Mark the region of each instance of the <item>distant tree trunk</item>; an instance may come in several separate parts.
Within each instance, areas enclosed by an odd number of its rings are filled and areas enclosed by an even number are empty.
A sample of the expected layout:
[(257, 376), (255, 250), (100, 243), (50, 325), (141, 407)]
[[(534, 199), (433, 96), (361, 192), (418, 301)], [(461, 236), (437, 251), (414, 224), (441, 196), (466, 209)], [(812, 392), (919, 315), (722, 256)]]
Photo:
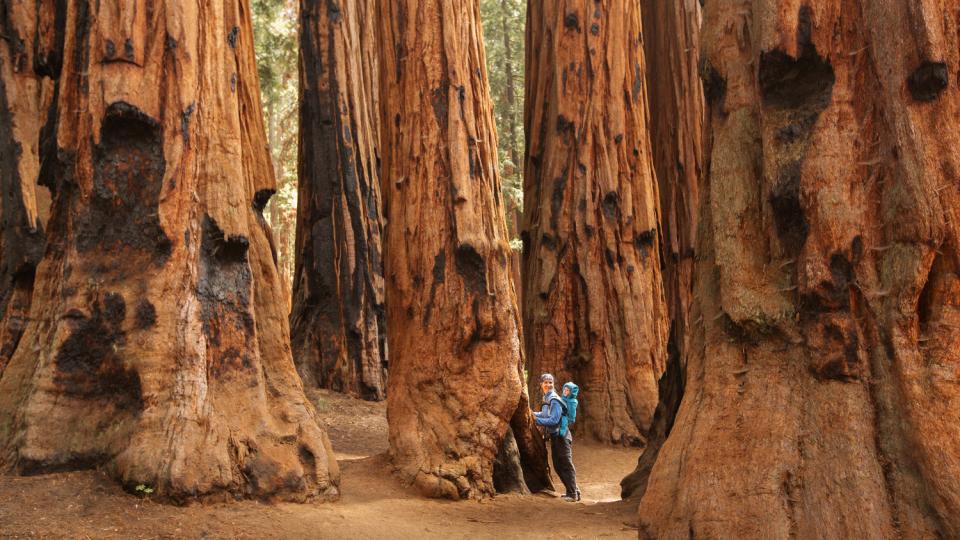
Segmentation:
[(293, 349), (298, 369), (305, 383), (347, 393), (369, 400), (383, 400), (386, 394), (386, 362), (381, 245), (380, 191), (376, 149), (378, 145), (376, 123), (378, 114), (368, 93), (377, 83), (363, 78), (375, 75), (375, 49), (372, 41), (363, 42), (359, 29), (375, 21), (367, 14), (369, 0), (345, 0), (334, 6), (312, 0), (302, 0), (300, 46), (300, 140), (296, 259), (291, 326)]
[(577, 427), (602, 441), (629, 444), (642, 443), (657, 404), (657, 381), (665, 366), (667, 322), (660, 271), (657, 189), (647, 128), (645, 69), (640, 37), (639, 2), (617, 0), (601, 4), (580, 0), (565, 3), (531, 2), (528, 7), (526, 102), (527, 155), (524, 182), (524, 323), (531, 381), (542, 372), (552, 372), (563, 381), (573, 379), (583, 387), (582, 414)]
[(387, 401), (391, 456), (401, 475), (430, 497), (471, 498), (523, 487), (518, 478), (521, 469), (531, 490), (549, 486), (543, 442), (534, 428), (522, 374), (522, 351), (519, 339), (520, 321), (508, 264), (509, 249), (501, 197), (494, 126), (477, 0), (399, 0), (380, 3), (383, 178), (386, 226), (385, 263), (391, 368)]
[(621, 482), (623, 497), (642, 497), (650, 470), (671, 428), (682, 396), (694, 304), (693, 287), (694, 259), (697, 236), (701, 184), (706, 172), (704, 147), (705, 102), (698, 70), (701, 10), (697, 0), (666, 2), (659, 0), (643, 0), (641, 4), (645, 54), (651, 68), (647, 71), (651, 117), (650, 121), (653, 158), (660, 189), (663, 271), (665, 297), (670, 317), (667, 367), (659, 383), (659, 401), (645, 448), (635, 471)]
[(207, 5), (170, 2), (143, 9), (141, 4), (71, 1), (59, 5), (56, 20), (64, 21), (63, 66), (53, 118), (56, 137), (49, 157), (55, 161), (56, 198), (48, 231), (48, 248), (38, 268), (30, 323), (0, 382), (0, 467), (27, 474), (101, 466), (129, 488), (141, 483), (172, 499), (241, 496), (300, 500), (336, 497), (339, 472), (326, 436), (302, 390), (290, 356), (288, 331), (268, 227), (261, 213), (274, 187), (261, 113), (248, 4), (244, 0)]
[(960, 190), (958, 184), (960, 128), (956, 118), (960, 103), (954, 76), (960, 63), (960, 15), (954, 2), (821, 2), (803, 5), (767, 0), (706, 3), (703, 33), (705, 93), (711, 108), (713, 144), (707, 197), (701, 218), (705, 249), (698, 253), (696, 289), (702, 316), (694, 326), (684, 397), (673, 428), (658, 457), (640, 507), (640, 537), (833, 538), (960, 538), (960, 302)]
[[(506, 110), (506, 142), (510, 161), (509, 176), (520, 177), (521, 164), (518, 127), (516, 109), (515, 81), (514, 46), (510, 29), (508, 14), (512, 4), (512, 0), (501, 0), (501, 27), (503, 35), (505, 84), (504, 82), (503, 103)], [(508, 233), (509, 238), (515, 238), (519, 235), (522, 224), (521, 212), (516, 201), (508, 199), (506, 206)], [(522, 288), (521, 257), (519, 252), (511, 250), (510, 257), (511, 277), (515, 285), (517, 296), (518, 305), (522, 305)]]
[(653, 150), (653, 161), (657, 175), (660, 194), (664, 292), (671, 322), (670, 340), (677, 356), (682, 359), (687, 351), (688, 330), (693, 299), (693, 266), (697, 234), (701, 182), (704, 176), (704, 141), (705, 103), (698, 69), (699, 49), (700, 8), (697, 0), (684, 0), (673, 2), (641, 0), (644, 37), (644, 47), (649, 68), (646, 73), (650, 105), (650, 133)]
[(54, 69), (49, 63), (58, 60), (45, 58), (38, 34), (41, 19), (37, 2), (11, 2), (0, 6), (0, 33), (4, 37), (0, 43), (0, 375), (17, 347), (28, 319), (36, 268), (43, 254), (45, 219), (49, 204), (47, 190), (38, 186), (40, 166), (40, 134), (52, 96)]
[(513, 50), (514, 46), (510, 29), (508, 14), (511, 4), (511, 0), (500, 0), (502, 14), (501, 23), (503, 37), (505, 82), (504, 87), (503, 102), (507, 111), (506, 140), (508, 151), (515, 175), (519, 172), (521, 166), (518, 141), (519, 137), (517, 121), (515, 112), (516, 108), (515, 85), (515, 66), (513, 60)]

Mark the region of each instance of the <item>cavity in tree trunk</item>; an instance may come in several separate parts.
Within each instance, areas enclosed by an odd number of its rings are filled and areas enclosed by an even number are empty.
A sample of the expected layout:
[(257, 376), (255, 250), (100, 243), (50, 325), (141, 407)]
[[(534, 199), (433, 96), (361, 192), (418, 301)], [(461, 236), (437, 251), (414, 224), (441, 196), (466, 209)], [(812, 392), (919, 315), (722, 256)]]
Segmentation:
[(640, 444), (651, 422), (657, 402), (657, 381), (665, 366), (667, 315), (663, 297), (660, 269), (657, 190), (647, 128), (645, 71), (641, 39), (639, 2), (619, 0), (599, 4), (581, 0), (566, 3), (530, 2), (527, 17), (526, 111), (527, 154), (524, 182), (524, 319), (526, 351), (529, 355), (531, 382), (545, 371), (582, 386), (582, 415), (576, 427), (604, 442)]
[(818, 2), (811, 6), (770, 0), (707, 2), (703, 32), (705, 94), (710, 105), (713, 141), (707, 204), (702, 207), (703, 248), (697, 263), (696, 296), (703, 314), (691, 341), (685, 393), (672, 431), (659, 456), (640, 506), (640, 537), (950, 538), (960, 536), (960, 333), (958, 258), (960, 195), (957, 185), (960, 99), (953, 77), (960, 65), (959, 15), (953, 2)]
[(261, 212), (275, 186), (262, 121), (248, 4), (243, 0), (212, 4), (158, 3), (150, 10), (130, 3), (73, 1), (58, 4), (63, 63), (52, 119), (55, 137), (42, 159), (52, 161), (56, 198), (51, 214), (47, 250), (38, 268), (30, 320), (20, 344), (0, 381), (0, 467), (25, 474), (100, 466), (128, 487), (144, 483), (170, 499), (240, 496), (299, 500), (336, 497), (339, 472), (326, 436), (305, 397), (290, 354), (289, 336), (269, 230)]
[(520, 320), (508, 263), (509, 252), (497, 162), (496, 136), (487, 79), (477, 0), (400, 0), (380, 3), (383, 179), (385, 210), (385, 264), (391, 368), (387, 401), (391, 456), (402, 477), (430, 496), (458, 499), (486, 496), (497, 490), (524, 489), (518, 478), (521, 468), (530, 490), (549, 486), (544, 444), (533, 426), (522, 370), (522, 352), (519, 338)]
[(42, 128), (47, 119), (46, 113), (52, 99), (53, 85), (51, 78), (58, 75), (60, 59), (46, 56), (47, 38), (39, 39), (40, 25), (49, 23), (49, 17), (40, 17), (49, 7), (42, 8), (35, 2), (13, 2), (0, 7), (0, 78), (0, 375), (17, 347), (28, 318), (37, 265), (42, 257), (45, 243), (44, 226), (49, 207), (49, 192), (38, 184), (40, 169), (40, 139)]
[(662, 214), (661, 223), (664, 291), (670, 318), (667, 367), (659, 382), (659, 400), (646, 445), (636, 470), (621, 481), (622, 497), (641, 497), (651, 468), (672, 426), (682, 395), (691, 324), (699, 312), (694, 311), (693, 278), (701, 184), (705, 173), (704, 131), (705, 103), (698, 69), (701, 10), (697, 0), (666, 2), (659, 0), (643, 0), (641, 4), (644, 35), (644, 47), (650, 68), (647, 72), (651, 116), (650, 123), (653, 159), (658, 179)]
[(372, 24), (372, 0), (346, 0), (335, 6), (313, 0), (301, 1), (299, 180), (297, 219), (296, 263), (292, 312), (290, 318), (294, 357), (305, 384), (328, 388), (370, 400), (383, 400), (386, 388), (386, 344), (381, 247), (380, 195), (376, 124), (378, 113), (370, 93), (377, 83), (364, 78), (377, 76), (374, 40), (363, 41), (360, 28)]

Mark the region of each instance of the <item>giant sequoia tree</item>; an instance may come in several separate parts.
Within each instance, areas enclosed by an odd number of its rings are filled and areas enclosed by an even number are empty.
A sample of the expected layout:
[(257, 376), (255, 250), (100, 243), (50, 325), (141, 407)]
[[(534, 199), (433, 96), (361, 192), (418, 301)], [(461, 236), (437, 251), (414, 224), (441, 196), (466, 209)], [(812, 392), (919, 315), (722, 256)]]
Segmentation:
[(375, 45), (371, 26), (374, 7), (371, 0), (345, 0), (335, 7), (315, 0), (301, 0), (300, 17), (300, 139), (296, 258), (292, 312), (290, 317), (293, 349), (298, 369), (305, 382), (375, 400), (384, 399), (386, 379), (386, 362), (381, 249), (380, 194), (377, 148), (376, 71)]
[(953, 1), (803, 3), (768, 0), (741, 0), (733, 2), (707, 2), (703, 35), (705, 93), (710, 104), (713, 141), (708, 192), (702, 215), (703, 247), (697, 263), (697, 297), (702, 315), (695, 324), (687, 367), (687, 385), (674, 427), (658, 458), (640, 506), (640, 536), (654, 538), (700, 537), (949, 538), (960, 536), (960, 301), (960, 190), (959, 186), (960, 98), (955, 77), (960, 64), (960, 16)]
[(399, 0), (380, 3), (382, 168), (386, 225), (384, 246), (389, 340), (391, 359), (388, 399), (388, 414), (391, 455), (402, 476), (430, 496), (453, 498), (479, 497), (506, 490), (522, 489), (521, 472), (531, 490), (546, 486), (545, 449), (532, 421), (522, 370), (520, 319), (508, 265), (509, 254), (497, 163), (496, 136), (487, 79), (477, 0)]
[(524, 184), (524, 327), (531, 379), (546, 371), (578, 381), (584, 389), (581, 426), (600, 440), (638, 444), (649, 428), (657, 402), (657, 381), (664, 368), (667, 325), (660, 270), (657, 190), (647, 128), (645, 70), (641, 39), (639, 2), (626, 0), (599, 3), (583, 0), (567, 2), (531, 2), (528, 9), (526, 103), (527, 154)]
[(56, 193), (48, 230), (48, 248), (37, 270), (30, 322), (0, 381), (0, 467), (24, 473), (101, 466), (126, 485), (151, 485), (162, 495), (178, 499), (224, 494), (297, 499), (337, 496), (338, 471), (327, 439), (304, 396), (290, 356), (286, 318), (268, 229), (260, 213), (274, 186), (266, 148), (253, 55), (248, 3), (243, 0), (206, 4), (72, 0), (56, 4), (58, 58), (64, 59), (53, 111), (51, 149), (44, 148), (44, 163), (49, 159)]
[(694, 258), (697, 238), (701, 183), (705, 176), (704, 126), (705, 104), (698, 68), (701, 10), (697, 0), (666, 2), (659, 0), (643, 0), (641, 4), (644, 34), (644, 47), (650, 68), (647, 73), (651, 116), (650, 125), (653, 160), (658, 179), (662, 216), (661, 220), (664, 291), (670, 319), (667, 366), (659, 384), (659, 401), (647, 442), (635, 472), (621, 481), (623, 497), (642, 495), (650, 470), (671, 427), (682, 395), (691, 324), (696, 302), (693, 295)]
[[(0, 375), (17, 347), (28, 317), (36, 268), (44, 249), (44, 223), (49, 197), (45, 189), (38, 186), (40, 167), (40, 134), (46, 119), (46, 110), (52, 98), (53, 83), (50, 79), (59, 73), (59, 58), (47, 55), (50, 45), (50, 16), (41, 19), (41, 6), (36, 2), (9, 2), (0, 7), (0, 79)], [(50, 6), (44, 5), (42, 12), (49, 16)]]

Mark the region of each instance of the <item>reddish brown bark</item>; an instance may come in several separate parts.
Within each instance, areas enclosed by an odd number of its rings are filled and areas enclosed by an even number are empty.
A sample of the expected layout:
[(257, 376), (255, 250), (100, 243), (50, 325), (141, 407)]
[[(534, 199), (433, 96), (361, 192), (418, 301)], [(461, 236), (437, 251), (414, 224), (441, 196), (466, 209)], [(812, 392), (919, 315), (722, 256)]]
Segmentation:
[(644, 48), (650, 68), (647, 72), (651, 115), (650, 124), (653, 159), (658, 178), (662, 216), (661, 220), (664, 291), (670, 318), (667, 367), (659, 383), (659, 400), (646, 445), (635, 471), (621, 481), (622, 497), (642, 497), (650, 470), (672, 426), (684, 389), (686, 359), (694, 308), (693, 281), (701, 186), (705, 173), (705, 148), (704, 139), (705, 103), (698, 71), (701, 10), (697, 0), (669, 2), (646, 0), (641, 2), (644, 36)]
[(698, 69), (699, 51), (700, 6), (697, 0), (682, 0), (675, 2), (641, 0), (645, 57), (648, 62), (647, 77), (650, 107), (650, 133), (653, 151), (653, 159), (660, 190), (664, 292), (671, 322), (671, 342), (682, 359), (687, 349), (689, 320), (693, 296), (693, 265), (697, 234), (701, 182), (704, 172), (704, 135), (705, 105)]
[(658, 198), (647, 127), (645, 68), (641, 45), (639, 2), (621, 0), (600, 4), (583, 0), (564, 2), (531, 2), (528, 7), (526, 104), (525, 119), (527, 138), (524, 205), (524, 325), (531, 380), (546, 371), (582, 386), (582, 412), (576, 427), (603, 441), (638, 445), (650, 426), (657, 401), (657, 381), (664, 368), (667, 322), (660, 272)]
[(429, 496), (455, 498), (482, 497), (498, 491), (522, 489), (521, 470), (531, 490), (549, 485), (543, 441), (534, 429), (522, 373), (522, 352), (519, 339), (520, 319), (509, 269), (509, 249), (500, 190), (495, 133), (477, 0), (399, 0), (380, 3), (382, 167), (386, 225), (384, 242), (389, 343), (391, 357), (388, 410), (391, 456), (401, 475)]
[(698, 253), (696, 294), (702, 315), (695, 323), (688, 359), (686, 390), (672, 431), (658, 458), (640, 506), (640, 537), (837, 538), (946, 538), (960, 536), (960, 367), (958, 287), (960, 193), (957, 187), (960, 100), (953, 75), (960, 64), (960, 15), (951, 1), (865, 3), (842, 0), (809, 4), (769, 0), (707, 2), (703, 32), (705, 93), (710, 104), (713, 142), (707, 203), (702, 206), (703, 249)]
[(40, 167), (40, 136), (52, 95), (53, 85), (50, 79), (57, 68), (44, 55), (37, 36), (40, 24), (40, 6), (34, 2), (11, 2), (0, 6), (0, 68), (0, 375), (16, 349), (28, 318), (36, 267), (42, 256), (45, 242), (44, 225), (49, 208), (49, 195), (46, 188), (38, 186)]
[(69, 1), (58, 5), (55, 20), (63, 21), (62, 68), (54, 112), (52, 154), (56, 199), (51, 213), (47, 250), (38, 268), (29, 325), (0, 382), (0, 468), (28, 473), (101, 466), (126, 486), (150, 485), (159, 496), (174, 499), (239, 496), (301, 500), (337, 496), (338, 471), (329, 443), (304, 395), (291, 359), (286, 316), (268, 230), (261, 211), (274, 185), (262, 121), (248, 4), (242, 0), (213, 5), (159, 3), (146, 10), (142, 3)]
[(376, 57), (372, 39), (363, 41), (372, 31), (361, 34), (360, 29), (371, 25), (373, 7), (370, 0), (346, 0), (335, 5), (310, 0), (301, 1), (300, 64), (300, 138), (296, 257), (292, 312), (290, 318), (294, 354), (299, 371), (305, 383), (344, 392), (372, 401), (385, 398), (387, 369), (380, 215), (380, 193), (377, 148), (376, 109), (370, 92), (377, 87), (376, 78)]

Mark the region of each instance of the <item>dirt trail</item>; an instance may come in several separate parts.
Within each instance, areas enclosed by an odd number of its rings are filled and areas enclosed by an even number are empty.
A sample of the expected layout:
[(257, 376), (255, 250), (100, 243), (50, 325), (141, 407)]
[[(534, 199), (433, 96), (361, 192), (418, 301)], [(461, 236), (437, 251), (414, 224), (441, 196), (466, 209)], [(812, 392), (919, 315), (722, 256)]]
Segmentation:
[(342, 469), (342, 500), (333, 504), (306, 504), (241, 502), (174, 507), (126, 494), (102, 473), (89, 471), (29, 477), (0, 477), (0, 538), (353, 538), (374, 539), (433, 538), (456, 539), (543, 537), (556, 538), (635, 538), (633, 508), (618, 501), (620, 478), (634, 467), (639, 450), (575, 443), (575, 460), (584, 500), (581, 504), (566, 503), (557, 498), (539, 495), (525, 497), (508, 495), (485, 501), (451, 502), (425, 499), (403, 486), (391, 475), (383, 453), (387, 447), (385, 405), (356, 400), (322, 390), (311, 395), (326, 425)]

